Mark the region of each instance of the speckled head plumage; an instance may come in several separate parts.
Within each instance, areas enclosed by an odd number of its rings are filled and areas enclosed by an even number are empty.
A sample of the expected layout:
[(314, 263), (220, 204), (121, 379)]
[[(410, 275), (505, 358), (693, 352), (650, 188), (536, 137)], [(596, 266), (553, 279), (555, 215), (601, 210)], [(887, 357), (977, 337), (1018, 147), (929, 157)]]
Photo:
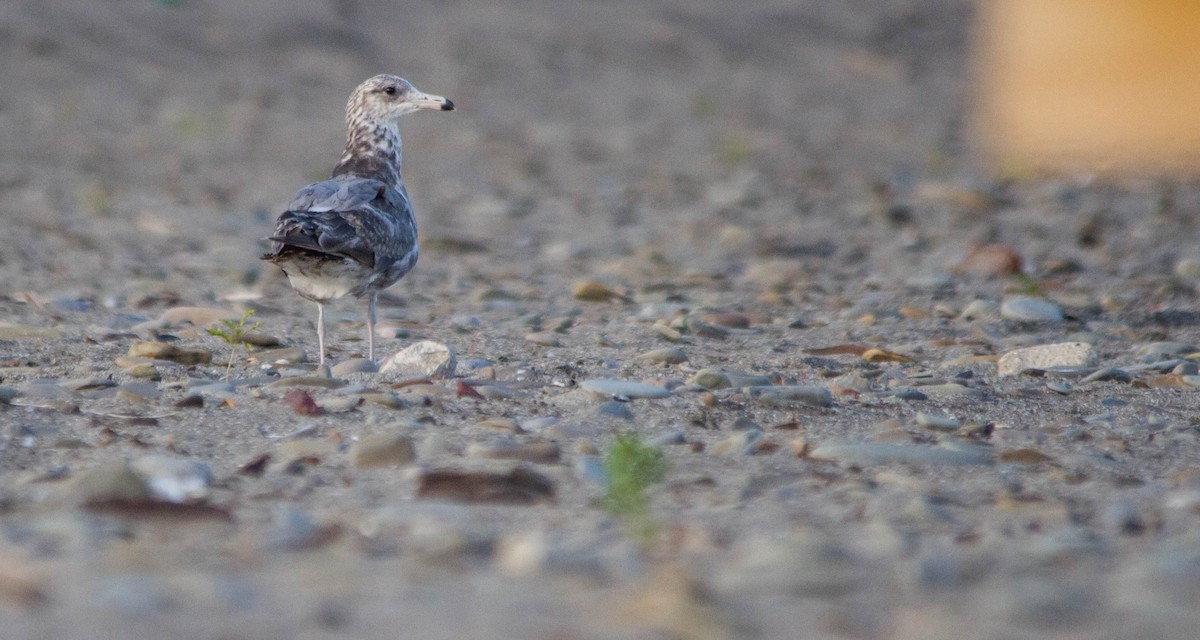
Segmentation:
[(352, 174), (380, 179), (388, 183), (398, 183), (400, 178), (401, 142), (396, 123), (401, 116), (420, 110), (454, 111), (454, 103), (445, 97), (424, 93), (403, 78), (388, 74), (380, 74), (366, 80), (353, 91), (347, 103), (346, 116), (348, 135), (346, 148), (332, 175)]

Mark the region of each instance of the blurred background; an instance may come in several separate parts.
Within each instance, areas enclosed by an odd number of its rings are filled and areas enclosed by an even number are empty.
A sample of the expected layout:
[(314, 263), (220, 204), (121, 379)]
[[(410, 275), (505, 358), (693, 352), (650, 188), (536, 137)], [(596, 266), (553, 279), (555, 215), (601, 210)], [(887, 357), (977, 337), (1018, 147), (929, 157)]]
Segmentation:
[[(326, 176), (344, 144), (344, 101), (357, 82), (378, 72), (396, 73), (460, 105), (454, 114), (419, 114), (404, 121), (405, 175), (428, 251), (485, 254), (504, 275), (531, 278), (549, 268), (583, 269), (576, 260), (650, 252), (684, 268), (720, 271), (748, 254), (812, 262), (814, 272), (835, 256), (862, 273), (943, 272), (974, 245), (1008, 239), (1026, 263), (1065, 258), (1087, 263), (1105, 229), (1167, 210), (1182, 224), (1200, 207), (1185, 170), (1197, 137), (1189, 133), (1191, 92), (1165, 107), (1152, 91), (1175, 89), (1152, 55), (1111, 75), (1112, 60), (1160, 43), (1175, 72), (1190, 70), (1185, 28), (1162, 33), (1155, 24), (1190, 25), (1197, 11), (1172, 2), (1145, 3), (1144, 28), (1124, 49), (1112, 36), (1137, 21), (1111, 0), (1083, 27), (1091, 2), (850, 1), (602, 0), (568, 3), (540, 0), (401, 2), (374, 0), (112, 0), (101, 4), (67, 0), (8, 0), (0, 9), (0, 209), (11, 241), (0, 247), (0, 264), (10, 291), (54, 285), (130, 297), (149, 287), (195, 290), (200, 298), (279, 277), (256, 260), (272, 221), (299, 186)], [(1114, 164), (1143, 176), (1117, 188), (1098, 183), (1091, 171)], [(432, 286), (455, 274), (425, 262), (417, 278)], [(1047, 194), (1036, 182), (1046, 168), (1066, 170)], [(1045, 213), (1076, 214), (1061, 238)], [(1037, 210), (1027, 218), (990, 215), (1030, 206)], [(1081, 42), (1056, 35), (1046, 24), (1061, 24)], [(1112, 107), (1100, 105), (1106, 94), (1126, 99)], [(1155, 176), (1163, 168), (1177, 173), (1168, 183)], [(1105, 79), (1132, 89), (1108, 90)], [(846, 240), (863, 229), (877, 235)]]

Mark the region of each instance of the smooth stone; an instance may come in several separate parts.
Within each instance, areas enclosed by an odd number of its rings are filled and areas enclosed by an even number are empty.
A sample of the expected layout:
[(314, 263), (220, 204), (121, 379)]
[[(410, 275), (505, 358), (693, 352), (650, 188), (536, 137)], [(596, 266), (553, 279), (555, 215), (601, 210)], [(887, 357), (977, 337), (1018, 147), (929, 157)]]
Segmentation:
[(754, 386), (745, 388), (744, 392), (751, 397), (772, 406), (784, 406), (799, 403), (820, 407), (829, 407), (833, 405), (833, 398), (831, 392), (823, 386), (811, 385), (785, 385), (783, 386)]
[(14, 387), (5, 385), (0, 385), (0, 403), (9, 404), (18, 394), (18, 389)]
[(911, 387), (897, 387), (888, 391), (888, 395), (899, 400), (910, 401), (921, 401), (926, 400), (929, 398), (918, 389)]
[(316, 376), (294, 376), (290, 377), (285, 377), (266, 385), (266, 388), (273, 389), (286, 389), (298, 387), (310, 387), (332, 389), (339, 388), (347, 384), (345, 381), (328, 377)]
[(417, 498), (477, 504), (494, 504), (527, 505), (553, 502), (556, 493), (555, 484), (549, 477), (521, 466), (505, 471), (486, 471), (443, 469), (423, 470), (418, 477)]
[(1192, 353), (1197, 351), (1197, 347), (1193, 344), (1170, 341), (1162, 341), (1144, 344), (1135, 350), (1135, 355), (1145, 358), (1158, 359), (1162, 359), (1185, 355)]
[(133, 378), (146, 380), (157, 381), (161, 380), (161, 373), (157, 366), (147, 363), (139, 363), (127, 368), (123, 370), (125, 374)]
[(614, 379), (590, 379), (580, 383), (579, 388), (600, 397), (623, 397), (633, 399), (658, 399), (670, 397), (672, 393), (663, 387), (641, 383)]
[(77, 476), (72, 485), (75, 498), (81, 505), (101, 505), (111, 503), (121, 503), (142, 502), (150, 499), (151, 492), (141, 476), (125, 463), (109, 463), (84, 471)]
[(708, 389), (716, 389), (727, 388), (732, 386), (730, 378), (726, 373), (720, 370), (711, 368), (707, 368), (697, 371), (687, 383)]
[(545, 416), (543, 417), (529, 419), (521, 422), (519, 427), (524, 431), (537, 434), (544, 432), (554, 427), (560, 423), (560, 419), (553, 416)]
[(1053, 392), (1063, 395), (1068, 395), (1073, 391), (1073, 387), (1067, 382), (1059, 380), (1051, 380), (1046, 383), (1046, 387)]
[(413, 344), (388, 358), (379, 369), (380, 373), (386, 374), (390, 377), (397, 377), (401, 378), (427, 376), (434, 378), (445, 378), (453, 375), (456, 368), (456, 354), (452, 348), (442, 343), (427, 340)]
[(336, 414), (337, 413), (345, 413), (353, 410), (364, 401), (356, 394), (352, 396), (344, 396), (324, 397), (316, 400), (317, 406), (326, 413)]
[(503, 438), (484, 443), (478, 442), (469, 444), (465, 452), (467, 457), (475, 458), (516, 460), (544, 464), (550, 464), (558, 462), (560, 458), (560, 449), (557, 443), (551, 442), (520, 443), (508, 438)]
[(330, 372), (332, 376), (340, 378), (348, 376), (352, 374), (370, 374), (378, 372), (378, 367), (372, 360), (364, 358), (353, 358), (338, 363), (330, 368)]
[(597, 415), (625, 420), (633, 420), (634, 414), (628, 403), (615, 400), (609, 400), (600, 404), (596, 410)]
[(682, 333), (679, 331), (665, 324), (655, 324), (650, 327), (658, 336), (670, 342), (678, 342), (682, 340)]
[(378, 392), (371, 392), (359, 394), (359, 397), (366, 402), (388, 408), (393, 409), (398, 409), (408, 407), (410, 403), (398, 394), (391, 391), (382, 391)]
[(763, 434), (762, 430), (754, 429), (736, 431), (733, 435), (718, 442), (711, 447), (712, 454), (723, 456), (753, 453), (756, 446)]
[(1098, 370), (1083, 378), (1082, 382), (1090, 382), (1113, 381), (1117, 382), (1128, 383), (1133, 380), (1133, 376), (1122, 369), (1107, 367)]
[(213, 474), (208, 465), (196, 461), (156, 454), (151, 454), (135, 459), (129, 467), (140, 476), (154, 498), (170, 503), (188, 503), (200, 501), (208, 497)]
[(636, 357), (636, 360), (654, 363), (667, 364), (679, 364), (688, 362), (688, 356), (680, 349), (672, 347), (666, 347), (643, 353)]
[(160, 360), (165, 360), (187, 366), (211, 363), (212, 356), (210, 352), (199, 349), (184, 349), (171, 344), (154, 341), (145, 341), (132, 344), (126, 355), (133, 357), (142, 357)]
[(851, 464), (884, 464), (895, 463), (945, 465), (989, 465), (993, 463), (992, 458), (981, 450), (955, 449), (929, 446), (888, 443), (855, 443), (853, 444), (825, 444), (815, 447), (809, 454), (809, 458), (833, 460)]
[(550, 347), (557, 347), (561, 346), (559, 334), (549, 331), (528, 333), (524, 337), (525, 341), (536, 345)]
[(941, 415), (919, 412), (915, 418), (917, 424), (928, 429), (940, 431), (956, 431), (961, 425), (961, 421), (953, 416)]
[(219, 399), (226, 399), (234, 396), (236, 392), (235, 386), (229, 383), (221, 382), (209, 384), (193, 387), (188, 391), (201, 396)]
[(146, 401), (158, 399), (161, 395), (161, 392), (156, 384), (148, 382), (139, 382), (120, 385), (117, 390), (118, 397), (123, 397), (135, 399), (137, 401)]
[(416, 452), (412, 439), (406, 435), (398, 434), (375, 434), (365, 436), (351, 446), (349, 452), (355, 466), (359, 468), (372, 468), (404, 465), (410, 463), (416, 459)]
[(66, 380), (59, 383), (62, 387), (76, 391), (83, 391), (110, 388), (116, 386), (116, 382), (110, 379), (93, 377), (94, 378), (83, 378)]
[(0, 340), (52, 339), (61, 338), (63, 335), (63, 331), (56, 327), (35, 326), (6, 323), (0, 323)]
[(953, 383), (922, 387), (921, 391), (930, 398), (945, 399), (961, 398), (974, 399), (982, 399), (985, 394), (979, 389)]
[(572, 466), (576, 477), (581, 480), (588, 483), (599, 486), (607, 486), (608, 480), (607, 470), (602, 459), (598, 456), (594, 455), (580, 455), (575, 457)]
[(1001, 303), (1000, 314), (1002, 318), (1024, 321), (1062, 321), (1064, 317), (1060, 307), (1056, 304), (1048, 300), (1026, 296), (1012, 296), (1007, 298)]
[(254, 354), (255, 359), (259, 362), (271, 365), (278, 365), (297, 364), (305, 362), (307, 358), (306, 352), (302, 348), (296, 347), (284, 347), (262, 351)]
[(1064, 342), (1023, 348), (1010, 351), (1004, 354), (997, 363), (997, 374), (1002, 377), (1018, 374), (1028, 369), (1046, 369), (1054, 367), (1083, 367), (1094, 366), (1098, 361), (1098, 355), (1092, 345), (1082, 342)]
[(652, 438), (648, 441), (648, 445), (654, 447), (661, 447), (671, 445), (678, 445), (687, 444), (685, 431), (681, 429), (673, 429), (673, 430), (660, 434)]
[(967, 304), (959, 315), (959, 318), (966, 321), (981, 320), (992, 320), (998, 318), (1000, 311), (997, 305), (992, 301), (976, 299)]

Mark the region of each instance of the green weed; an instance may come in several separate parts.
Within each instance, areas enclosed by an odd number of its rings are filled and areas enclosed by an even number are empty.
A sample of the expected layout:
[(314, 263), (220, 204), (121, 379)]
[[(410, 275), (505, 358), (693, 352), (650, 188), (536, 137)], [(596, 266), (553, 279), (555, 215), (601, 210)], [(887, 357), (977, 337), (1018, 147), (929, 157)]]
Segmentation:
[(650, 486), (663, 480), (669, 466), (661, 449), (643, 444), (638, 435), (632, 432), (618, 436), (605, 457), (604, 465), (607, 476), (608, 490), (603, 502), (605, 510), (623, 519), (635, 534), (647, 545), (658, 529), (650, 516), (647, 490)]
[(256, 322), (247, 326), (248, 319), (254, 314), (254, 310), (246, 310), (239, 320), (227, 319), (221, 319), (219, 327), (211, 327), (207, 329), (208, 333), (221, 339), (229, 345), (230, 351), (225, 374), (226, 383), (230, 380), (231, 371), (238, 349), (247, 346), (246, 335), (262, 326), (263, 322)]

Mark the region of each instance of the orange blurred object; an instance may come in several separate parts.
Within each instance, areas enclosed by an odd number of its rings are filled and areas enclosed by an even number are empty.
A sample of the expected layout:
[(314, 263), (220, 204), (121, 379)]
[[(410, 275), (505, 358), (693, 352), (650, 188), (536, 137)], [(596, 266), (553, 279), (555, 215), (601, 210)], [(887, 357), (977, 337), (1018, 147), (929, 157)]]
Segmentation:
[(981, 0), (975, 43), (978, 134), (990, 157), (1004, 172), (1050, 169), (1149, 172), (1194, 172), (1200, 168), (1200, 2), (1193, 0)]

